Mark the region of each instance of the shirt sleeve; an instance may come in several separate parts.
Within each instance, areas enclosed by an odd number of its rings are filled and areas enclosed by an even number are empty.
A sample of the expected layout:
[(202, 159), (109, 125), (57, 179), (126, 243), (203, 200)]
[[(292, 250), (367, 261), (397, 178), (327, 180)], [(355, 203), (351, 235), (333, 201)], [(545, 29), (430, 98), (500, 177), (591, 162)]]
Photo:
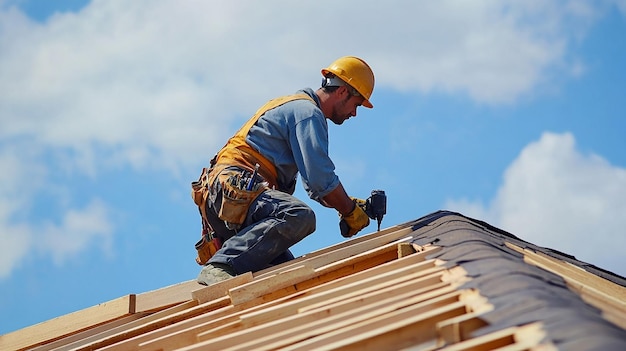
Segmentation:
[(318, 201), (337, 187), (339, 183), (339, 177), (334, 173), (335, 167), (329, 156), (328, 147), (329, 143), (328, 138), (328, 130), (326, 121), (324, 117), (314, 114), (313, 116), (299, 121), (290, 135), (290, 140), (291, 148), (295, 162), (302, 179), (304, 188), (311, 199)]

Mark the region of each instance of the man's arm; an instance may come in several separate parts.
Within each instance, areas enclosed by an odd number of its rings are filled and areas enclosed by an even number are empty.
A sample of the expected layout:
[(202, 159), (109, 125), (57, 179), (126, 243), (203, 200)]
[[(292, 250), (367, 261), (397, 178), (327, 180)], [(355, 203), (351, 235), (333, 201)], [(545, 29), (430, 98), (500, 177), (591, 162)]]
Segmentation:
[(340, 182), (337, 187), (321, 199), (320, 203), (327, 207), (335, 208), (341, 215), (346, 215), (352, 212), (356, 206), (354, 201), (348, 196), (344, 188)]

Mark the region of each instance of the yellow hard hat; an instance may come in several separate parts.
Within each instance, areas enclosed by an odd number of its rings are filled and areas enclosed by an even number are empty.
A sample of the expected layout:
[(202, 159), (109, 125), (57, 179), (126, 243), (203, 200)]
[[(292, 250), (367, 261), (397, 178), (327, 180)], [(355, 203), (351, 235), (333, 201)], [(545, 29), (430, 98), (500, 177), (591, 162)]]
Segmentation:
[(369, 100), (373, 91), (375, 81), (373, 72), (367, 63), (362, 59), (352, 56), (344, 56), (331, 63), (328, 67), (321, 70), (322, 76), (327, 77), (331, 73), (335, 75), (346, 83), (353, 87), (364, 98), (363, 106), (370, 108), (374, 107)]

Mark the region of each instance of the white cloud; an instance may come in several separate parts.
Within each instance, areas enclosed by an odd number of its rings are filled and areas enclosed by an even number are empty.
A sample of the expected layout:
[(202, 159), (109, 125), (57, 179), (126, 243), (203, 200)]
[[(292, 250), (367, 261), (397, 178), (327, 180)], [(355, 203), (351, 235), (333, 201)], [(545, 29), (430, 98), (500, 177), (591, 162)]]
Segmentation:
[(535, 244), (575, 255), (577, 258), (624, 275), (626, 236), (622, 235), (626, 223), (626, 169), (613, 166), (599, 156), (592, 154), (586, 155), (576, 149), (574, 136), (568, 133), (562, 134), (544, 133), (539, 140), (526, 146), (505, 172), (503, 182), (497, 193), (488, 206), (467, 200), (450, 200), (446, 207), (473, 217), (482, 219), (519, 237)]
[[(34, 135), (38, 142), (55, 147), (67, 147), (78, 150), (95, 149), (106, 155), (133, 155), (114, 159), (141, 168), (148, 166), (174, 168), (198, 161), (196, 150), (214, 150), (223, 142), (223, 134), (233, 130), (228, 122), (233, 118), (246, 116), (264, 100), (282, 91), (286, 93), (305, 85), (318, 84), (318, 68), (342, 54), (353, 53), (366, 57), (375, 69), (380, 86), (394, 89), (467, 93), (478, 102), (497, 103), (514, 101), (543, 83), (545, 69), (562, 66), (569, 36), (564, 26), (567, 21), (586, 20), (584, 6), (561, 7), (553, 3), (535, 2), (474, 2), (466, 5), (452, 1), (408, 3), (404, 1), (364, 4), (327, 2), (334, 10), (328, 11), (324, 3), (240, 2), (223, 1), (201, 2), (160, 1), (94, 1), (77, 14), (56, 14), (45, 23), (34, 23), (15, 10), (0, 12), (0, 88), (4, 93), (0, 98), (0, 115), (5, 126), (0, 136)], [(569, 67), (562, 74), (577, 70)]]
[[(466, 4), (454, 1), (420, 2), (393, 1), (381, 2), (354, 2), (210, 1), (206, 2), (95, 0), (77, 13), (58, 13), (42, 23), (34, 22), (6, 2), (0, 2), (0, 127), (1, 163), (11, 162), (20, 173), (0, 189), (0, 227), (12, 253), (3, 256), (2, 272), (10, 272), (38, 238), (20, 213), (29, 213), (37, 189), (56, 187), (71, 196), (71, 184), (46, 182), (46, 177), (38, 178), (36, 187), (19, 181), (34, 171), (46, 174), (51, 169), (65, 168), (77, 174), (95, 177), (101, 170), (129, 166), (142, 171), (158, 169), (175, 173), (184, 167), (206, 162), (238, 124), (268, 98), (319, 83), (319, 68), (343, 54), (362, 55), (375, 69), (378, 87), (414, 92), (466, 94), (479, 103), (496, 104), (513, 102), (549, 82), (544, 73), (554, 67), (562, 75), (580, 72), (585, 62), (575, 61), (573, 69), (565, 58), (571, 34), (567, 31), (591, 20), (586, 6), (560, 6), (561, 2), (527, 1), (475, 1)], [(50, 235), (57, 238), (66, 230), (77, 246), (53, 245), (52, 254), (58, 261), (89, 246), (92, 239), (109, 237), (108, 212), (98, 205), (77, 210), (66, 204), (64, 216), (51, 220)], [(92, 231), (78, 221), (77, 212), (102, 222), (102, 231)], [(52, 165), (44, 156), (52, 154), (59, 164)], [(24, 157), (24, 150), (34, 150)]]
[[(0, 278), (6, 278), (25, 260), (29, 257), (33, 258), (39, 254), (52, 256), (55, 262), (59, 264), (91, 245), (94, 240), (99, 240), (101, 248), (106, 251), (111, 244), (113, 229), (111, 222), (110, 210), (100, 201), (94, 200), (83, 209), (70, 208), (65, 202), (67, 184), (56, 184), (46, 180), (50, 174), (45, 164), (38, 161), (43, 157), (37, 148), (29, 147), (29, 142), (16, 142), (12, 144), (4, 145), (0, 149), (0, 221)], [(59, 210), (64, 216), (59, 224), (45, 223), (46, 209), (52, 207)], [(41, 200), (52, 201), (42, 205)], [(51, 192), (54, 196), (45, 196)], [(29, 222), (27, 218), (36, 218)], [(55, 198), (56, 202), (50, 199)]]
[(20, 216), (20, 211), (27, 211), (30, 206), (30, 201), (34, 195), (33, 191), (42, 175), (41, 169), (34, 163), (23, 162), (22, 158), (18, 156), (18, 148), (11, 145), (4, 145), (0, 150), (0, 192), (0, 243), (0, 278), (8, 277), (26, 255), (32, 244), (32, 235), (30, 229), (24, 224), (13, 219)]
[(95, 241), (100, 243), (100, 246), (105, 253), (110, 254), (111, 250), (113, 227), (109, 219), (109, 211), (101, 201), (94, 200), (82, 210), (71, 209), (65, 213), (62, 223), (59, 225), (49, 223), (42, 228), (42, 233), (41, 238), (34, 246), (41, 251), (51, 254), (55, 262), (60, 264), (69, 257), (78, 254), (89, 246)]
[(5, 218), (0, 218), (0, 240), (3, 244), (0, 248), (0, 279), (8, 277), (11, 273), (27, 255), (28, 251), (31, 246), (32, 240), (30, 231), (22, 225), (10, 225), (7, 223)]

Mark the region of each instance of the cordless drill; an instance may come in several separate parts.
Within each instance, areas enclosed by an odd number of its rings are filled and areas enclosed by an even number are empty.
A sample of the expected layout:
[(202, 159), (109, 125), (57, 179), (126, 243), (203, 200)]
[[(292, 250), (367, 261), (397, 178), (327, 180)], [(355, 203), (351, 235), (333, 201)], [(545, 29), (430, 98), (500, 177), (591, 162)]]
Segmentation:
[[(384, 190), (372, 190), (371, 195), (365, 202), (365, 204), (362, 208), (369, 218), (377, 220), (378, 228), (378, 232), (380, 229), (380, 227), (383, 217), (386, 213), (386, 208), (387, 198)], [(349, 228), (345, 222), (340, 222), (340, 227), (341, 235), (348, 238), (348, 234)]]

